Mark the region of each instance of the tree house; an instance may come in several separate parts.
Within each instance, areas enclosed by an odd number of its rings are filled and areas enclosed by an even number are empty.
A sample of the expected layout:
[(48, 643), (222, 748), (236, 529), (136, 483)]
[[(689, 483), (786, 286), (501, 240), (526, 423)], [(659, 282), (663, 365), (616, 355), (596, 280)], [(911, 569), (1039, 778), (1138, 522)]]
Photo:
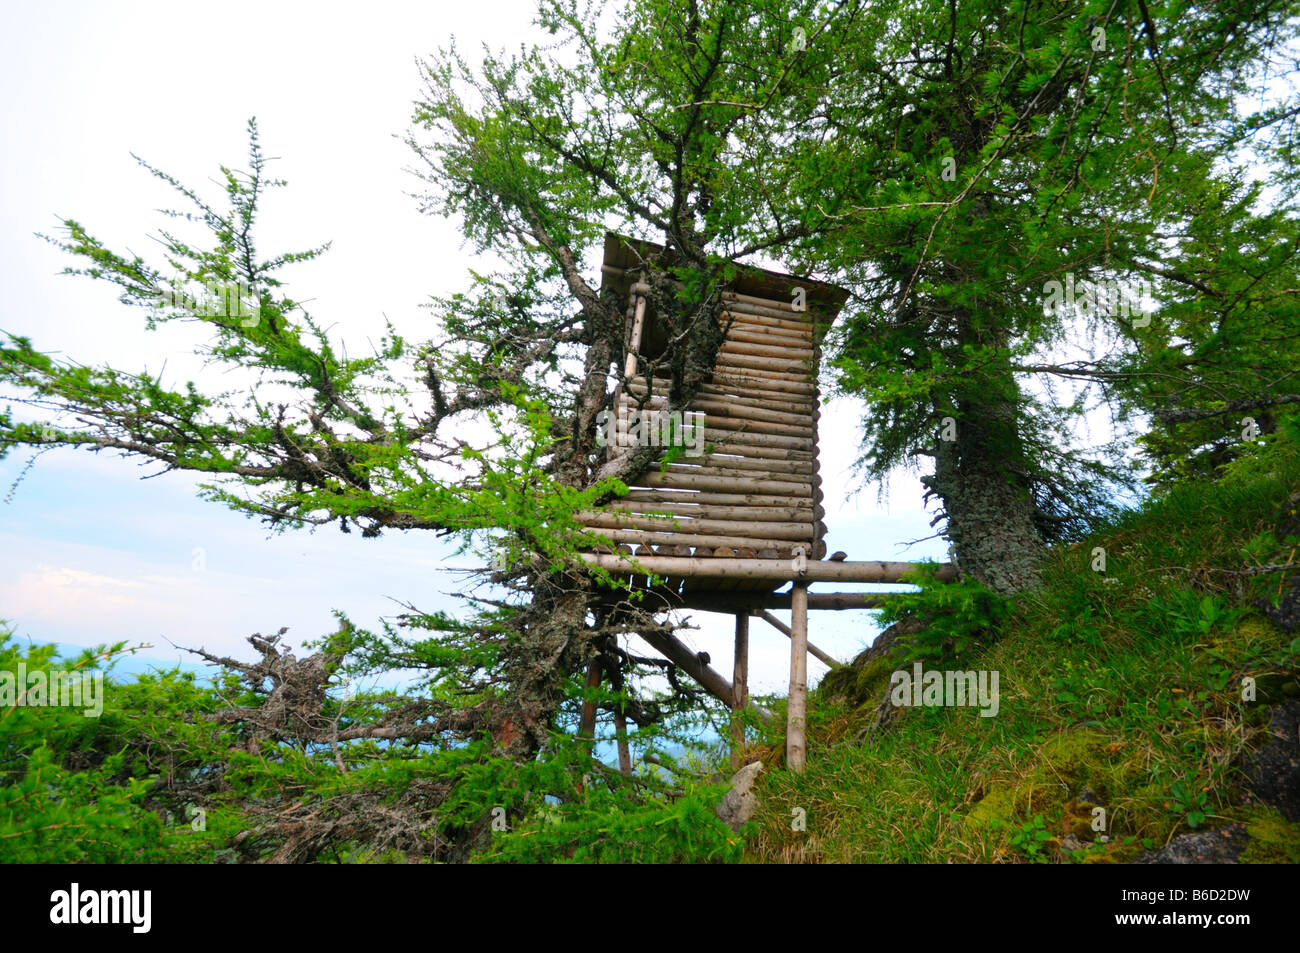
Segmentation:
[[(609, 539), (619, 551), (592, 553), (586, 558), (663, 600), (663, 607), (724, 611), (736, 616), (735, 665), (730, 683), (682, 643), (660, 636), (646, 640), (735, 710), (747, 705), (748, 618), (759, 614), (792, 639), (786, 763), (795, 772), (803, 766), (809, 582), (893, 582), (916, 566), (910, 563), (825, 561), (827, 530), (818, 455), (820, 343), (849, 296), (845, 290), (823, 282), (740, 265), (722, 293), (721, 325), (724, 335), (712, 370), (685, 409), (668, 414), (671, 371), (667, 360), (671, 321), (657, 312), (641, 270), (644, 259), (663, 260), (663, 247), (610, 234), (605, 241), (601, 292), (626, 305), (624, 372), (602, 423), (607, 456), (619, 456), (646, 445), (660, 448), (657, 461), (625, 481), (631, 491), (599, 512), (584, 514), (583, 525)], [(870, 608), (874, 602), (863, 593), (813, 594), (812, 608)], [(788, 628), (766, 610), (789, 607), (793, 617)], [(812, 647), (828, 665), (835, 661)], [(774, 591), (791, 582), (789, 594)]]

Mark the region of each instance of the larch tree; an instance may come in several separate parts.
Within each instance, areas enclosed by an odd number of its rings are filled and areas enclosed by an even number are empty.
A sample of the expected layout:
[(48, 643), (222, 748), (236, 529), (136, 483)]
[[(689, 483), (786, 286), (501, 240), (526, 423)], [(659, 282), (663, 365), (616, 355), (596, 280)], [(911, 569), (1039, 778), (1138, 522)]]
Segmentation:
[[(625, 304), (601, 293), (595, 257), (609, 229), (658, 242), (666, 251), (645, 261), (650, 298), (672, 331), (670, 411), (684, 407), (710, 369), (721, 338), (721, 293), (737, 258), (772, 253), (816, 228), (777, 213), (752, 177), (779, 178), (772, 135), (794, 93), (800, 62), (785, 4), (658, 0), (611, 13), (559, 0), (544, 0), (537, 21), (556, 41), (470, 68), (454, 48), (429, 59), (409, 141), (424, 164), (427, 209), (457, 216), (468, 239), (505, 263), (495, 275), (472, 274), (470, 290), (434, 304), (439, 331), (426, 342), (407, 342), (390, 327), (370, 356), (353, 357), (285, 291), (280, 270), (325, 251), (265, 255), (256, 240), (260, 201), (274, 186), (253, 125), (248, 169), (222, 168), (225, 204), (214, 203), (162, 171), (145, 166), (184, 196), (189, 208), (171, 214), (205, 228), (202, 242), (176, 228), (162, 231), (163, 264), (110, 250), (74, 219), (52, 240), (81, 263), (68, 271), (117, 285), (122, 301), (146, 308), (148, 328), (169, 321), (202, 321), (210, 363), (246, 374), (238, 388), (209, 394), (192, 382), (176, 388), (150, 373), (52, 359), (31, 340), (10, 336), (0, 350), (0, 375), (17, 401), (46, 413), (40, 422), (3, 417), (0, 450), (20, 445), (114, 451), (210, 476), (203, 493), (278, 530), (335, 524), (364, 538), (395, 530), (458, 535), (490, 561), (497, 592), (472, 599), (475, 611), (463, 618), (411, 610), (381, 638), (346, 624), (308, 661), (293, 660), (270, 638), (258, 638), (259, 664), (214, 657), (267, 697), (207, 718), (246, 726), (250, 752), (265, 743), (332, 745), (341, 770), (349, 757), (336, 746), (385, 740), (443, 748), (453, 779), (486, 761), (525, 765), (554, 754), (561, 710), (582, 696), (582, 676), (598, 663), (616, 688), (619, 713), (645, 727), (702, 701), (665, 660), (633, 655), (617, 643), (621, 632), (671, 634), (675, 626), (627, 600), (611, 600), (609, 575), (583, 569), (576, 553), (598, 542), (573, 517), (607, 499), (661, 451), (649, 446), (606, 462), (596, 423), (623, 364)], [(422, 692), (357, 709), (342, 721), (328, 698), (345, 662), (352, 667), (423, 670)], [(492, 801), (466, 807), (452, 782), (428, 790), (426, 812), (457, 798), (452, 853), (483, 845)], [(300, 803), (277, 859), (315, 855), (331, 837)], [(631, 676), (648, 670), (667, 673), (672, 692), (637, 696)], [(217, 294), (188, 295), (198, 285)]]
[[(1284, 368), (1295, 345), (1269, 355), (1259, 372), (1222, 388), (1244, 353), (1228, 341), (1295, 339), (1280, 329), (1294, 325), (1294, 171), (1279, 172), (1271, 208), (1253, 204), (1240, 169), (1231, 169), (1242, 138), (1279, 132), (1277, 149), (1287, 149), (1297, 110), (1293, 89), (1251, 103), (1261, 81), (1294, 76), (1295, 3), (1214, 4), (1124, 2), (1000, 3), (918, 0), (894, 4), (854, 5), (835, 31), (809, 44), (808, 56), (821, 60), (806, 86), (824, 91), (806, 113), (787, 186), (818, 219), (832, 218), (840, 227), (816, 229), (789, 258), (797, 267), (818, 268), (858, 292), (832, 349), (842, 390), (866, 399), (862, 464), (873, 479), (929, 457), (934, 469), (923, 478), (961, 569), (1003, 593), (1033, 586), (1044, 545), (1077, 537), (1108, 512), (1134, 477), (1131, 440), (1091, 449), (1077, 435), (1087, 410), (1108, 403), (1116, 419), (1150, 414), (1169, 424), (1198, 418), (1218, 393), (1216, 416), (1295, 393)], [(1210, 304), (1236, 313), (1235, 332), (1211, 332)]]

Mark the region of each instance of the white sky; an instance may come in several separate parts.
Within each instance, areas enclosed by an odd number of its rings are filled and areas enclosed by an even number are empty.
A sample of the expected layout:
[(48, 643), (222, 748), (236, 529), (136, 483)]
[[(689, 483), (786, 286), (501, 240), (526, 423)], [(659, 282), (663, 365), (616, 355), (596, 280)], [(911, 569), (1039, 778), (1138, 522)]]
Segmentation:
[[(281, 273), (317, 318), (360, 347), (380, 332), (385, 314), (416, 340), (437, 336), (420, 302), (467, 286), (467, 269), (475, 265), (452, 221), (421, 216), (408, 194), (424, 186), (404, 170), (415, 163), (400, 139), (421, 86), (414, 60), (456, 38), (463, 52), (475, 56), (480, 45), (515, 47), (536, 34), (529, 2), (488, 0), (473, 4), (224, 3), (218, 7), (179, 4), (47, 2), (9, 7), (0, 46), (4, 155), (0, 175), (0, 327), (81, 362), (160, 372), (174, 386), (193, 377), (208, 392), (222, 388), (220, 376), (198, 376), (190, 327), (144, 332), (144, 311), (122, 307), (108, 284), (57, 275), (71, 260), (33, 235), (55, 230), (59, 216), (75, 218), (112, 248), (127, 247), (156, 260), (157, 207), (174, 207), (173, 193), (134, 162), (132, 152), (196, 188), (209, 187), (220, 163), (242, 169), (246, 154), (245, 121), (255, 115), (275, 175), (290, 181), (263, 209), (262, 252), (298, 250), (332, 239), (334, 247), (322, 259)], [(332, 529), (269, 538), (262, 525), (194, 497), (196, 478), (178, 473), (143, 481), (134, 460), (62, 450), (43, 455), (7, 504), (0, 502), (0, 614), (34, 641), (89, 645), (122, 639), (153, 644), (153, 658), (178, 658), (166, 641), (246, 655), (245, 636), (289, 626), (292, 644), (334, 630), (333, 608), (368, 628), (407, 600), (426, 610), (455, 607), (460, 578), (446, 568), (474, 564), (426, 532), (367, 540)], [(823, 413), (821, 442), (830, 547), (857, 559), (944, 558), (945, 544), (933, 540), (905, 550), (899, 543), (931, 534), (915, 479), (893, 480), (890, 509), (878, 505), (874, 488), (846, 500), (859, 435), (855, 408), (838, 402)], [(831, 654), (847, 660), (878, 631), (866, 612), (814, 613), (810, 638)], [(789, 642), (757, 621), (751, 628), (752, 691), (785, 691)], [(730, 675), (730, 617), (701, 615), (693, 642)], [(1, 496), (32, 455), (18, 450), (0, 464)], [(810, 658), (813, 681), (826, 670)]]

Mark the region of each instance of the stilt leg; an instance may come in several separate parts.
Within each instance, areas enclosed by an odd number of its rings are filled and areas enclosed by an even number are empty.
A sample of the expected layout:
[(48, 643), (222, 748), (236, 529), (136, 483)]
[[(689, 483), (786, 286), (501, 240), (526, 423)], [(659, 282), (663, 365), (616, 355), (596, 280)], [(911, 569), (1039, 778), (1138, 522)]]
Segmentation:
[(786, 761), (788, 771), (798, 773), (803, 771), (806, 753), (807, 642), (807, 583), (795, 580), (792, 591), (791, 656), (788, 702)]
[(749, 618), (747, 613), (737, 613), (735, 617), (735, 633), (733, 679), (734, 698), (732, 708), (732, 761), (734, 769), (739, 769), (740, 752), (744, 745), (744, 727), (741, 713), (748, 703), (747, 690)]

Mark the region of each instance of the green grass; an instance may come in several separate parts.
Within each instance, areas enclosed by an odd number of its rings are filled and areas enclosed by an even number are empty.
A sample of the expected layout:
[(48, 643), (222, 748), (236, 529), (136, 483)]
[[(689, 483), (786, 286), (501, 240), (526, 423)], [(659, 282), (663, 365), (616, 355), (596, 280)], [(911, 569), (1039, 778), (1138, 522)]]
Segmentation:
[[(1052, 550), (1043, 568), (1044, 587), (1015, 601), (1012, 616), (958, 661), (925, 666), (999, 671), (1000, 709), (996, 717), (981, 718), (977, 708), (900, 708), (889, 730), (874, 732), (875, 711), (902, 656), (884, 659), (837, 679), (848, 702), (832, 703), (819, 691), (810, 698), (809, 759), (802, 776), (781, 771), (779, 742), (760, 750), (768, 766), (758, 790), (762, 803), (746, 860), (753, 862), (1123, 862), (1180, 834), (1242, 820), (1256, 838), (1244, 861), (1293, 862), (1300, 853), (1300, 825), (1286, 823), (1275, 811), (1240, 804), (1235, 763), (1245, 747), (1264, 743), (1268, 705), (1297, 694), (1300, 641), (1282, 632), (1257, 608), (1280, 592), (1281, 573), (1242, 573), (1249, 567), (1295, 560), (1295, 506), (1286, 502), (1300, 487), (1300, 460), (1279, 463), (1275, 457), (1266, 467), (1243, 468), (1220, 483), (1184, 486), (1134, 512), (1087, 542)], [(1091, 570), (1096, 546), (1106, 549), (1106, 573)], [(1242, 700), (1245, 677), (1256, 679), (1256, 701)], [(1097, 807), (1104, 809), (1106, 843), (1095, 828)], [(806, 831), (792, 829), (800, 808), (806, 815)]]

